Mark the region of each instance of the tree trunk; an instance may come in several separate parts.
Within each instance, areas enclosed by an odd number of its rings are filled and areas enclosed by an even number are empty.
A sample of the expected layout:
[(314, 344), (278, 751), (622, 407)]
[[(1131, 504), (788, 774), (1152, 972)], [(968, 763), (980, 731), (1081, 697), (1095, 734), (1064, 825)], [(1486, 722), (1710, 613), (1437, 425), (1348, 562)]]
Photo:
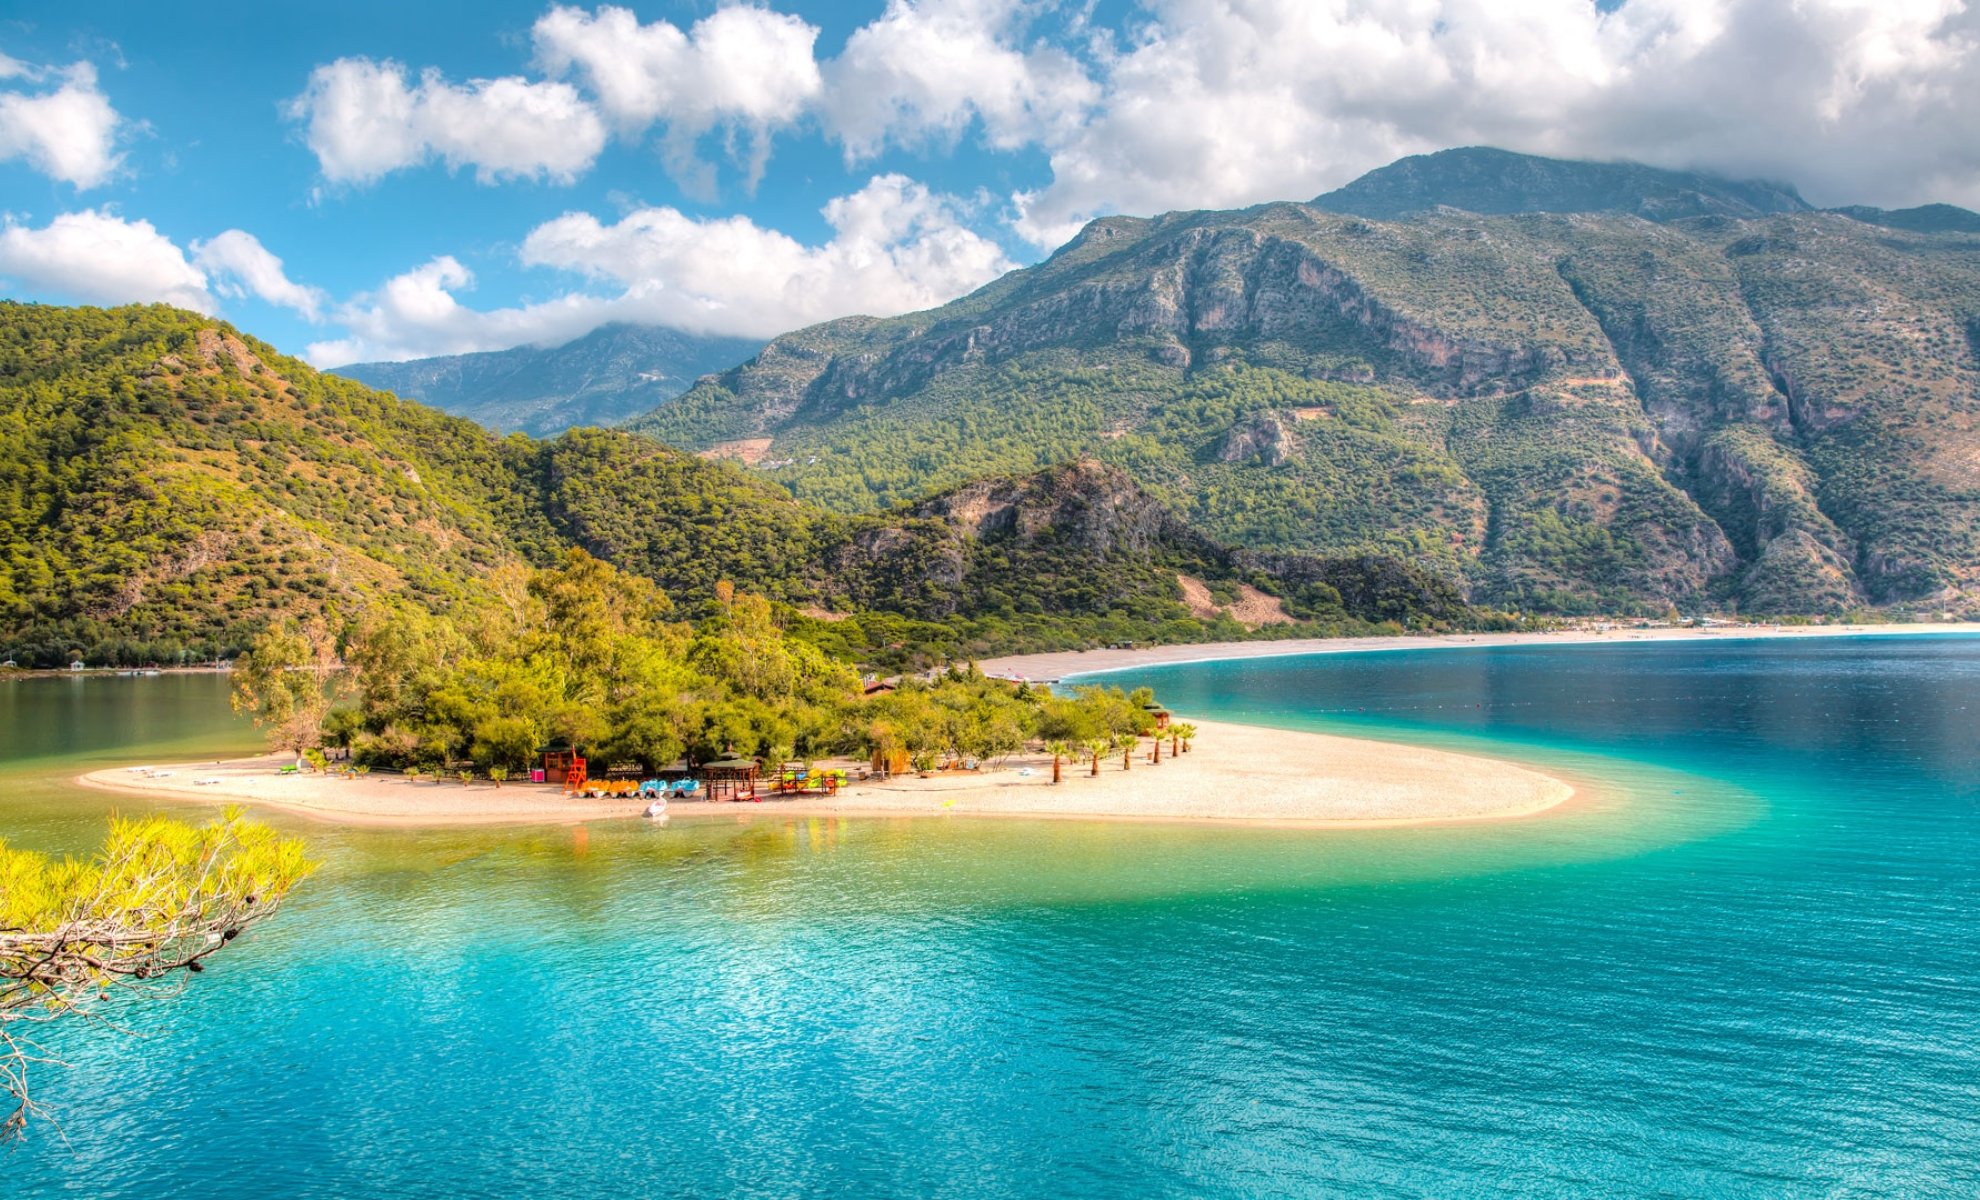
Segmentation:
[(1123, 771), (1131, 770), (1131, 758), (1134, 748), (1134, 743), (1131, 742), (1123, 747)]
[(1055, 754), (1053, 757), (1052, 770), (1052, 781), (1055, 785), (1061, 782), (1061, 757)]
[(1091, 769), (1090, 776), (1097, 777), (1099, 773), (1099, 763), (1100, 757), (1097, 753), (1092, 756)]
[(1161, 739), (1158, 734), (1153, 740), (1153, 755), (1152, 762), (1158, 766), (1161, 761)]

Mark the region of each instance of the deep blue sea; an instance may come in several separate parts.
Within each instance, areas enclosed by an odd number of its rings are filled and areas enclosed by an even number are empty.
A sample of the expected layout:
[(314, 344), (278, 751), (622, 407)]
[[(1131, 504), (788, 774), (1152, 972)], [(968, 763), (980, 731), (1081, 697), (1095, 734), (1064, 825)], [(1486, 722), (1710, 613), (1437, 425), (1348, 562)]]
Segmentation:
[[(1907, 637), (1371, 653), (1157, 668), (1111, 678), (1152, 685), (1180, 713), (1504, 753), (1576, 777), (1588, 797), (1535, 820), (1426, 828), (1326, 831), (1027, 821), (742, 819), (506, 831), (380, 832), (297, 824), (326, 865), (292, 904), (172, 1001), (128, 1014), (131, 1029), (70, 1028), (54, 1046), (71, 1065), (42, 1071), (40, 1097), (60, 1121), (0, 1158), (0, 1194), (9, 1197), (971, 1197), (1980, 1196), (1980, 637)], [(113, 802), (62, 781), (101, 763), (245, 748), (217, 678), (0, 681), (0, 836), (46, 849), (86, 847)]]

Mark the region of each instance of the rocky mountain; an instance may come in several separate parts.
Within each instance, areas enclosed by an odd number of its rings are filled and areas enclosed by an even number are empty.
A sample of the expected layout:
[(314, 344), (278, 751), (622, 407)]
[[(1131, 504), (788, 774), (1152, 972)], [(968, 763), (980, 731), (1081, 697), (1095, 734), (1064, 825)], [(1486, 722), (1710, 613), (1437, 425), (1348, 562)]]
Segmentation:
[(1867, 223), (1919, 233), (1980, 233), (1980, 213), (1948, 204), (1930, 204), (1910, 208), (1891, 210), (1865, 206), (1849, 206), (1833, 210)]
[(798, 502), (768, 480), (622, 432), (582, 428), (545, 442), (512, 437), (310, 368), (217, 320), (162, 306), (98, 309), (0, 303), (0, 657), (32, 664), (174, 662), (236, 652), (275, 616), (345, 618), (390, 595), (444, 610), (510, 563), (546, 562), (577, 545), (658, 582), (687, 613), (710, 602), (722, 580), (808, 611), (814, 637), (847, 655), (877, 662), (1135, 638), (1242, 636), (1251, 625), (1293, 620), (1304, 633), (1381, 621), (1430, 626), (1473, 619), (1451, 584), (1387, 560), (1257, 562), (1196, 535), (1117, 470), (1075, 462), (1034, 479), (996, 479), (890, 513), (851, 517)]
[[(1807, 209), (1790, 191), (1586, 163), (1576, 201), (1546, 160), (1511, 163), (1523, 191), (1433, 187), (1447, 166), (1461, 184), (1500, 155), (1471, 151), (1422, 159), (1331, 195), (1410, 215), (1385, 220), (1302, 204), (1095, 221), (1053, 256), (940, 309), (884, 320), (849, 318), (789, 334), (632, 426), (674, 444), (742, 460), (801, 499), (850, 513), (876, 511), (989, 473), (1026, 473), (1086, 453), (1124, 470), (1204, 535), (1259, 553), (1390, 554), (1461, 581), (1473, 599), (1510, 608), (1573, 612), (1724, 608), (1770, 613), (1829, 613), (1868, 605), (1971, 611), (1980, 595), (1980, 240), (1957, 228), (1921, 230)], [(1602, 211), (1476, 213), (1447, 203), (1568, 204)]]
[(1444, 206), (1481, 214), (1619, 212), (1658, 222), (1697, 217), (1750, 218), (1812, 209), (1789, 185), (1732, 180), (1700, 172), (1667, 170), (1626, 162), (1590, 162), (1552, 159), (1484, 147), (1467, 147), (1408, 157), (1370, 172), (1339, 189), (1314, 199), (1314, 208), (1388, 221)]
[(687, 390), (702, 375), (725, 369), (754, 355), (763, 345), (757, 340), (689, 334), (668, 328), (613, 324), (563, 345), (546, 348), (531, 347), (395, 362), (364, 363), (334, 368), (335, 373), (469, 419), (500, 433), (519, 431), (543, 438), (577, 426), (610, 426), (649, 410)]

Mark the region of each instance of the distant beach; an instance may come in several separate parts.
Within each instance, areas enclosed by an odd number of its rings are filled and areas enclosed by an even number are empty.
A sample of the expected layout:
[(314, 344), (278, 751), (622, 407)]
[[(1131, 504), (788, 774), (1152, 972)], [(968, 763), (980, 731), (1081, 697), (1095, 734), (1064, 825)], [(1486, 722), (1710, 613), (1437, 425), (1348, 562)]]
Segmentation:
[[(810, 796), (753, 803), (673, 802), (670, 817), (774, 817), (779, 815), (1011, 817), (1216, 822), (1315, 828), (1421, 824), (1531, 816), (1568, 802), (1577, 789), (1565, 780), (1501, 759), (1368, 740), (1196, 720), (1198, 733), (1192, 751), (1176, 757), (1165, 740), (1161, 765), (1146, 762), (1147, 742), (1137, 751), (1131, 769), (1123, 770), (1119, 752), (1103, 758), (1097, 778), (1085, 762), (1063, 762), (1061, 784), (1052, 785), (1050, 759), (1040, 754), (1019, 755), (983, 770), (854, 782), (834, 797)], [(77, 779), (84, 786), (158, 800), (260, 806), (340, 824), (405, 827), (480, 824), (522, 824), (636, 817), (646, 802), (575, 799), (542, 785), (409, 781), (396, 775), (351, 779), (276, 773), (282, 759), (268, 759), (99, 770)]]
[(1160, 665), (1302, 655), (1496, 647), (1631, 644), (1655, 642), (1954, 634), (1980, 635), (1980, 622), (1885, 625), (1732, 625), (1697, 628), (1650, 627), (1646, 628), (1617, 627), (1538, 632), (1454, 634), (1271, 640), (1185, 644), (1003, 656), (978, 663), (987, 674), (1034, 681), (1055, 681), (1078, 675)]

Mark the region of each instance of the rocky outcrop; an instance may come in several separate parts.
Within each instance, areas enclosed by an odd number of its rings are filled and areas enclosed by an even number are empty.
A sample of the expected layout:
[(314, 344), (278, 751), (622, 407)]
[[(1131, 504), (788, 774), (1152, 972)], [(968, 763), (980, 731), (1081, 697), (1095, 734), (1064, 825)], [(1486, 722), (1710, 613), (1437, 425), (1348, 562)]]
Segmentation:
[(1290, 423), (1284, 415), (1268, 410), (1232, 428), (1221, 441), (1215, 454), (1219, 461), (1230, 463), (1254, 462), (1270, 467), (1280, 466), (1292, 461), (1299, 451), (1299, 440)]
[(913, 516), (941, 520), (976, 541), (1009, 541), (1028, 545), (1049, 539), (1055, 545), (1083, 553), (1145, 555), (1166, 547), (1184, 547), (1196, 554), (1212, 549), (1209, 542), (1190, 528), (1123, 471), (1086, 458), (1025, 477), (981, 480), (924, 501), (910, 509)]

